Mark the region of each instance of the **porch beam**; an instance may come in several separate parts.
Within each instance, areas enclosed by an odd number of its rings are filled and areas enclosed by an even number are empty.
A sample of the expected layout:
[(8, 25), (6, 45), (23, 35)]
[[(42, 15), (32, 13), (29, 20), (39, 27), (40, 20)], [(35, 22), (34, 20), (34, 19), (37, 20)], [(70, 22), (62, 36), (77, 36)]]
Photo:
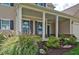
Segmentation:
[(58, 26), (59, 16), (56, 16), (56, 36), (58, 39)]
[(22, 33), (22, 29), (21, 25), (22, 21), (22, 7), (18, 6), (17, 5), (17, 9), (16, 13), (17, 11), (16, 18), (16, 35), (18, 35)]
[(42, 38), (44, 41), (45, 39), (45, 21), (46, 23), (45, 16), (45, 12), (43, 12), (43, 24), (42, 28), (43, 26)]

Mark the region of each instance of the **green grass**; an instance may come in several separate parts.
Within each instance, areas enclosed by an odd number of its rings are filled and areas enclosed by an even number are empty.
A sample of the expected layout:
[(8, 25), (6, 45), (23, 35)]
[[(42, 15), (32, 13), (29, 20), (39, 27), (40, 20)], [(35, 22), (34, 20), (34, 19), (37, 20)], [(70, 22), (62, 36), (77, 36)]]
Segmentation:
[(64, 54), (66, 55), (79, 55), (79, 43), (77, 43), (77, 47), (76, 47), (69, 51)]

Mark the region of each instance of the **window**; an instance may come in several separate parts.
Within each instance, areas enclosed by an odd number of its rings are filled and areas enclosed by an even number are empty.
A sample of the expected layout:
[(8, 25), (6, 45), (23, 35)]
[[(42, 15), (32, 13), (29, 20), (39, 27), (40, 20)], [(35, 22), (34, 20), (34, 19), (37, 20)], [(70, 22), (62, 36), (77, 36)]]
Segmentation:
[(8, 6), (14, 6), (14, 4), (12, 3), (1, 3), (1, 5)]
[(14, 28), (13, 20), (0, 20), (0, 29), (3, 30), (13, 30)]
[(22, 26), (22, 31), (25, 32), (29, 32), (29, 22), (24, 20), (23, 19)]
[(1, 3), (1, 5), (8, 6), (10, 6), (10, 3)]
[(42, 22), (36, 22), (36, 34), (41, 35), (42, 35)]
[(32, 33), (33, 29), (33, 25), (32, 27), (33, 23), (32, 21), (24, 20), (22, 22), (22, 32), (24, 33), (28, 33), (26, 34), (31, 33)]
[(34, 3), (40, 6), (47, 7), (47, 4), (45, 3)]
[(10, 24), (9, 20), (2, 20), (2, 24), (1, 29), (4, 30), (10, 30)]

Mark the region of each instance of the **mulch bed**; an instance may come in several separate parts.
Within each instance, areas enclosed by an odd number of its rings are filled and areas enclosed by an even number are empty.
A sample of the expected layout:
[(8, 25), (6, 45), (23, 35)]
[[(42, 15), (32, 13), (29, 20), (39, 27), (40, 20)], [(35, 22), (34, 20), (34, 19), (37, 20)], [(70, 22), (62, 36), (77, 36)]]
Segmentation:
[[(77, 46), (72, 46), (72, 48), (48, 48), (48, 52), (47, 50), (45, 55), (64, 55), (65, 52), (67, 52), (76, 47)], [(42, 42), (39, 44), (39, 48), (43, 48), (44, 47), (44, 43), (46, 42)], [(43, 54), (38, 54), (41, 55)]]
[(47, 52), (47, 55), (64, 55), (64, 53), (69, 51), (75, 47), (71, 47), (73, 48), (59, 48), (57, 49), (53, 48), (49, 48)]

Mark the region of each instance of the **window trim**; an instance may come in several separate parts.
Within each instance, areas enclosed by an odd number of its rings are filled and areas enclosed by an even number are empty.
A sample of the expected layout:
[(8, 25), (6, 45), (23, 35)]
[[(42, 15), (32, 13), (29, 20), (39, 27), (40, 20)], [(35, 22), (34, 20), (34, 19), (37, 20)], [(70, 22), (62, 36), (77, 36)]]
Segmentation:
[[(11, 30), (10, 27), (10, 19), (1, 19), (1, 30)], [(9, 29), (2, 29), (2, 20), (7, 21), (9, 21)]]

